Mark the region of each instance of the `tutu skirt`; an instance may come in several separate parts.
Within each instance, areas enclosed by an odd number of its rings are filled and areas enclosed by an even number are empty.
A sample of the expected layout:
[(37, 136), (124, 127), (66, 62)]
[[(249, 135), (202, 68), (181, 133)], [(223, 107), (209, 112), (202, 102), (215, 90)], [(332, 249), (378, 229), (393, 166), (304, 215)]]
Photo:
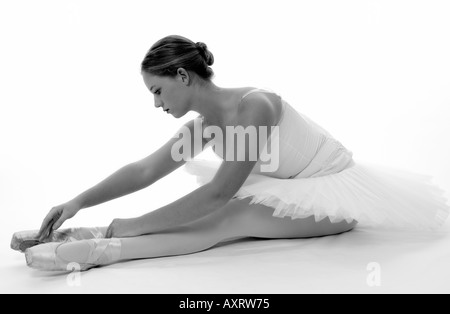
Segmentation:
[[(450, 209), (444, 196), (445, 191), (432, 183), (432, 176), (417, 173), (363, 161), (356, 161), (352, 160), (345, 169), (335, 173), (312, 177), (295, 177), (287, 179), (277, 178), (252, 172), (233, 198), (238, 199), (250, 198), (250, 204), (261, 204), (274, 208), (273, 217), (305, 218), (313, 215), (317, 222), (328, 217), (331, 222), (351, 221), (356, 220), (360, 226), (377, 227), (395, 229), (434, 229), (442, 225), (448, 217)], [(202, 185), (211, 181), (218, 169), (222, 161), (194, 159), (186, 162), (184, 169), (190, 174), (196, 176), (197, 183)]]

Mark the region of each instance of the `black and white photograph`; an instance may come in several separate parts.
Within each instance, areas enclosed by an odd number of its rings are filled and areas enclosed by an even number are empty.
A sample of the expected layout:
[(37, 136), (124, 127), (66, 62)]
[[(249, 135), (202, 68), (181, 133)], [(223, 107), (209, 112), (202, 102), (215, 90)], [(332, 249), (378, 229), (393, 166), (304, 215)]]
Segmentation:
[(111, 0), (26, 0), (0, 2), (0, 23), (2, 46), (0, 50), (0, 207), (3, 214), (0, 231), (0, 294), (151, 294), (177, 296), (164, 301), (171, 310), (277, 309), (279, 297), (302, 294), (450, 294), (450, 59), (450, 2), (442, 0), (325, 0), (133, 1)]

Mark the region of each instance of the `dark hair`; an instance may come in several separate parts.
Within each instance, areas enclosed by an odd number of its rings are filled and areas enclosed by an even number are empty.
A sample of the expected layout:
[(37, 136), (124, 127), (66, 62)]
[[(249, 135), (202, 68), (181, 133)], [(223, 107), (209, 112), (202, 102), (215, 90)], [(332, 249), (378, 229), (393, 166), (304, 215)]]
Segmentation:
[(163, 38), (154, 43), (146, 55), (141, 64), (141, 71), (149, 73), (153, 75), (169, 77), (175, 77), (177, 69), (181, 67), (188, 71), (195, 72), (201, 78), (208, 81), (214, 76), (214, 72), (210, 66), (214, 63), (214, 57), (203, 42), (194, 42), (182, 36), (176, 35), (171, 35)]

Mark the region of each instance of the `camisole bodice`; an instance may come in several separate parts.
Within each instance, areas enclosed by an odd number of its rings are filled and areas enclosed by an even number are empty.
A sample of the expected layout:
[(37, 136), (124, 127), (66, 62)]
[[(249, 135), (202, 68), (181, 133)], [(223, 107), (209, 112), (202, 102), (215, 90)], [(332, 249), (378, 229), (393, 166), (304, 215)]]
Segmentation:
[[(347, 149), (326, 130), (305, 115), (300, 113), (295, 109), (279, 95), (271, 91), (260, 89), (253, 89), (242, 96), (241, 100), (251, 93), (258, 92), (270, 93), (275, 94), (282, 107), (281, 117), (276, 125), (275, 132), (272, 132), (266, 143), (271, 158), (277, 156), (278, 160), (276, 170), (271, 171), (263, 170), (262, 165), (267, 165), (274, 162), (259, 159), (251, 172), (278, 178), (309, 177), (315, 177), (338, 172), (353, 164), (352, 152)], [(278, 154), (271, 153), (269, 148), (278, 146)], [(216, 154), (223, 159), (223, 157), (216, 153), (217, 149), (213, 149)], [(277, 143), (272, 143), (272, 141), (277, 141)]]

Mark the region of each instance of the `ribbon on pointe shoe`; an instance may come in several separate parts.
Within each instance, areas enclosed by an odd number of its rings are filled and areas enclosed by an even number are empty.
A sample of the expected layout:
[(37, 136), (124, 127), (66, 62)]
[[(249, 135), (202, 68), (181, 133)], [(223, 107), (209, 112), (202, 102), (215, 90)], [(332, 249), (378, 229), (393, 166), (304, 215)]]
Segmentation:
[(112, 264), (120, 260), (121, 252), (121, 243), (120, 239), (116, 238), (110, 238), (106, 239), (94, 239), (91, 241), (87, 241), (90, 246), (90, 251), (88, 259), (81, 267), (82, 270), (86, 270), (93, 267)]
[(70, 242), (75, 241), (81, 240), (98, 239), (105, 238), (106, 231), (106, 227), (101, 228), (99, 227), (88, 228), (84, 227), (77, 227), (79, 228), (74, 228), (59, 230), (54, 231), (53, 233), (59, 233), (58, 237), (66, 240)]
[[(74, 262), (65, 260), (59, 256), (57, 251), (60, 246), (68, 242), (59, 243), (55, 242), (50, 243), (46, 243), (30, 248), (25, 251), (25, 256), (27, 264), (29, 267), (41, 270), (56, 271), (71, 271), (71, 267), (67, 267)], [(97, 266), (101, 266), (111, 264), (119, 261), (121, 254), (121, 241), (117, 238), (112, 238), (110, 239), (95, 239), (85, 240), (89, 246), (89, 252), (86, 262), (78, 263), (80, 271), (84, 271)]]

